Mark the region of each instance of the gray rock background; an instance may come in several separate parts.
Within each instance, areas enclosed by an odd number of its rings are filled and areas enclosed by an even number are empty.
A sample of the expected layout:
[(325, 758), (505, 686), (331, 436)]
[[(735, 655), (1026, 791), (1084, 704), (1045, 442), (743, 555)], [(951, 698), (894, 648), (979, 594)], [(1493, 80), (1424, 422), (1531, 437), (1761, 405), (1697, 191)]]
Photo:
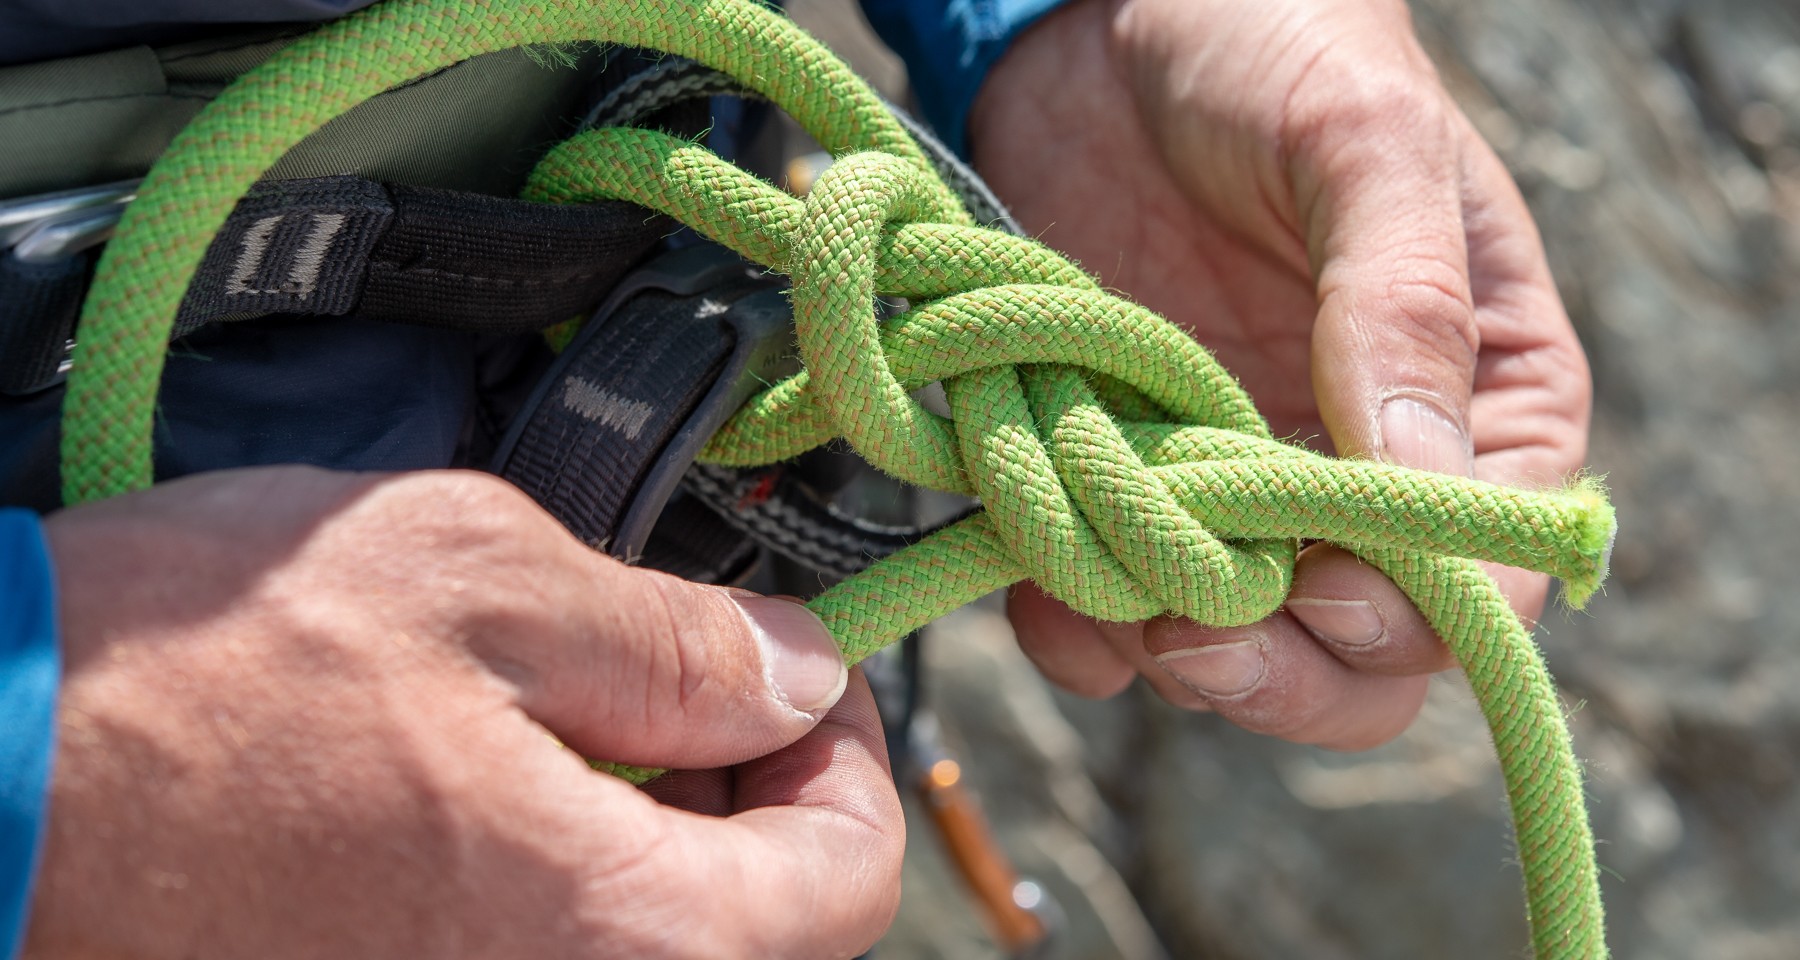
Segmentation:
[[(1513, 171), (1537, 217), (1566, 300), (1593, 362), (1598, 393), (1591, 463), (1608, 476), (1623, 521), (1611, 582), (1587, 613), (1549, 615), (1538, 636), (1571, 704), (1578, 751), (1587, 761), (1615, 956), (1630, 958), (1800, 959), (1800, 594), (1783, 557), (1800, 546), (1800, 25), (1795, 0), (1414, 0), (1418, 29), (1452, 90)], [(1008, 850), (1056, 898), (1067, 918), (1053, 955), (1060, 958), (1521, 957), (1527, 944), (1498, 771), (1471, 696), (1456, 679), (1440, 681), (1422, 718), (1396, 743), (1362, 755), (1338, 755), (1249, 736), (1209, 717), (1178, 715), (1137, 690), (1106, 704), (1073, 700), (1048, 689), (1015, 651), (1003, 617), (975, 608), (939, 625), (927, 647), (934, 705)], [(903, 910), (881, 957), (995, 957), (923, 819), (914, 819)], [(796, 0), (793, 11), (891, 91), (904, 82), (896, 63), (859, 34), (860, 19), (843, 0)]]

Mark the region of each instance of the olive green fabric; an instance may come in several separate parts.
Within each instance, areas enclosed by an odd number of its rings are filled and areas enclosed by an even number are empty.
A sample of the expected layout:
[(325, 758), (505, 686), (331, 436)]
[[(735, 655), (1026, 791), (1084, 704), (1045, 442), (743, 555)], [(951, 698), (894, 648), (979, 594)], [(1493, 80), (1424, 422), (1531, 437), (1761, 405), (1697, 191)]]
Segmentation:
[(137, 48), (0, 69), (0, 199), (139, 177), (205, 102), (203, 97), (171, 91), (156, 54), (148, 48)]
[[(1613, 530), (1613, 512), (1595, 483), (1535, 493), (1366, 462), (1334, 460), (1274, 441), (1246, 393), (1207, 352), (1165, 319), (1107, 292), (1064, 257), (1034, 242), (976, 226), (879, 99), (837, 59), (774, 12), (744, 0), (391, 0), (303, 39), (220, 95), (160, 159), (104, 255), (81, 321), (83, 336), (68, 387), (63, 439), (65, 498), (72, 504), (148, 486), (155, 395), (175, 309), (211, 237), (254, 180), (315, 129), (384, 89), (467, 58), (520, 44), (598, 40), (664, 49), (724, 70), (781, 106), (840, 159), (800, 201), (687, 142), (644, 130), (592, 130), (555, 149), (533, 174), (527, 196), (558, 203), (620, 196), (662, 211), (792, 279), (794, 314), (805, 371), (752, 399), (706, 450), (715, 462), (765, 463), (841, 435), (875, 466), (911, 482), (981, 496), (985, 510), (844, 581), (811, 602), (852, 663), (971, 598), (1031, 578), (1081, 612), (1121, 620), (1171, 612), (1217, 625), (1253, 622), (1280, 606), (1290, 583), (1298, 537), (1341, 543), (1380, 568), (1408, 594), (1462, 663), (1492, 731), (1510, 800), (1537, 956), (1589, 959), (1606, 955), (1592, 836), (1560, 702), (1529, 634), (1475, 559), (1495, 560), (1560, 575), (1577, 605), (1600, 586)], [(921, 408), (909, 391), (929, 381), (943, 382), (953, 416), (944, 418)], [(916, 306), (891, 324), (876, 321), (876, 295), (908, 297)], [(612, 767), (636, 779), (651, 772)]]
[[(577, 58), (554, 60), (512, 48), (469, 59), (372, 98), (329, 123), (270, 168), (264, 179), (308, 178), (350, 173), (381, 181), (514, 196), (541, 153), (577, 127), (601, 52), (586, 47)], [(180, 131), (231, 82), (304, 34), (293, 28), (276, 28), (154, 49), (141, 47), (0, 69), (0, 199), (141, 177)]]

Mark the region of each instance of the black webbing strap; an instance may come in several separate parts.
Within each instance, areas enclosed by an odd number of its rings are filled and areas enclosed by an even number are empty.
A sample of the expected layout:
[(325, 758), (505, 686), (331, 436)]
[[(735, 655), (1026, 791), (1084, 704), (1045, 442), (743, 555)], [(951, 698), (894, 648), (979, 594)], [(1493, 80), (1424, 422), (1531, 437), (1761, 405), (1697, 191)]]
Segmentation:
[(835, 508), (830, 499), (842, 481), (799, 461), (741, 470), (695, 464), (700, 448), (748, 397), (795, 368), (790, 307), (776, 279), (713, 244), (701, 244), (663, 255), (628, 275), (548, 372), (515, 417), (491, 469), (525, 491), (580, 539), (615, 556), (702, 582), (731, 582), (752, 564), (760, 544), (831, 578), (848, 576), (930, 532), (924, 529), (879, 526)]
[[(584, 541), (632, 563), (643, 559), (650, 548), (652, 531), (700, 448), (746, 398), (779, 373), (792, 346), (788, 304), (775, 281), (721, 248), (702, 244), (668, 253), (628, 276), (567, 347), (516, 417), (495, 458), (492, 470), (522, 488)], [(656, 553), (693, 580), (729, 580), (752, 556), (737, 535), (702, 509), (681, 510)]]
[(177, 335), (220, 320), (271, 313), (343, 316), (500, 333), (540, 330), (590, 309), (671, 225), (641, 208), (621, 202), (558, 205), (417, 187), (381, 184), (351, 176), (264, 182), (243, 199), (214, 239), (178, 314)]
[[(262, 182), (241, 200), (210, 246), (177, 315), (176, 337), (208, 324), (271, 315), (345, 316), (498, 333), (538, 330), (576, 316), (596, 304), (673, 224), (636, 206), (620, 202), (556, 205), (442, 190), (384, 184), (352, 176)], [(91, 256), (82, 254), (49, 264), (27, 263), (8, 253), (0, 257), (0, 390), (16, 393), (44, 384), (54, 372), (85, 295)]]
[(89, 281), (92, 253), (83, 252), (46, 263), (28, 262), (10, 254), (0, 255), (0, 393), (14, 395), (29, 393), (56, 380), (65, 354), (65, 347), (73, 335), (78, 310)]
[(877, 524), (836, 507), (829, 490), (822, 489), (794, 464), (782, 463), (752, 469), (735, 469), (696, 463), (683, 479), (683, 492), (712, 510), (728, 527), (803, 566), (834, 578), (847, 578), (934, 531), (974, 512), (973, 507), (941, 524), (928, 528)]

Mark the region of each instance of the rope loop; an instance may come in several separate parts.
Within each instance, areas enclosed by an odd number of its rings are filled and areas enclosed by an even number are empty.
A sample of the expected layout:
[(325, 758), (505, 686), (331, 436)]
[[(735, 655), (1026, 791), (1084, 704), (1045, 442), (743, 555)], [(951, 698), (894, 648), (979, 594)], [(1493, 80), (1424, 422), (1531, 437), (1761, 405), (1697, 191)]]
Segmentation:
[[(1112, 620), (1144, 619), (1167, 611), (1218, 624), (1253, 623), (1279, 606), (1291, 577), (1292, 541), (1264, 541), (1250, 547), (1227, 546), (1188, 514), (1122, 438), (1109, 415), (1075, 367), (1003, 362), (942, 379), (954, 418), (944, 418), (925, 409), (891, 368), (876, 310), (879, 245), (888, 229), (929, 212), (922, 174), (916, 166), (879, 152), (849, 155), (824, 172), (804, 202), (804, 213), (792, 244), (793, 307), (802, 358), (835, 430), (869, 461), (903, 481), (937, 489), (975, 492), (986, 504), (996, 532), (1035, 582), (1087, 615)], [(1017, 279), (1001, 268), (966, 279), (963, 284), (910, 288), (920, 298), (959, 298), (949, 306), (927, 306), (921, 326), (946, 326), (985, 334), (953, 349), (968, 357), (993, 357), (1031, 318), (1068, 313), (1068, 295), (1092, 292), (1088, 288), (972, 286), (967, 279), (1000, 282)], [(1129, 304), (1103, 293), (1087, 298), (1090, 307), (1116, 318)], [(1121, 356), (1110, 366), (1125, 378), (1137, 379), (1144, 368)], [(1164, 385), (1201, 379), (1199, 369), (1165, 371)], [(1246, 406), (1235, 424), (1267, 435), (1266, 427)], [(1191, 366), (1205, 366), (1205, 354), (1198, 350), (1182, 350)], [(1102, 340), (1097, 348), (1129, 341)], [(1082, 420), (1101, 432), (1082, 431)]]
[(824, 171), (807, 197), (791, 249), (792, 305), (801, 356), (834, 428), (872, 464), (906, 482), (936, 489), (967, 490), (967, 478), (957, 455), (954, 425), (923, 408), (893, 373), (887, 361), (876, 311), (878, 246), (889, 223), (918, 221), (927, 210), (924, 172), (888, 154), (869, 152), (847, 156)]
[[(1580, 491), (1546, 496), (1364, 462), (1333, 461), (1275, 441), (1241, 385), (1203, 348), (1168, 320), (1112, 294), (1053, 250), (997, 230), (935, 222), (936, 179), (915, 162), (878, 152), (848, 153), (823, 174), (805, 199), (794, 198), (692, 143), (649, 130), (602, 129), (581, 134), (551, 151), (533, 175), (527, 196), (561, 203), (623, 198), (670, 214), (751, 259), (791, 275), (797, 339), (806, 370), (757, 396), (713, 439), (704, 458), (725, 465), (755, 465), (788, 458), (841, 435), (871, 464), (906, 482), (981, 498), (987, 546), (1013, 570), (1088, 616), (1121, 622), (1170, 613), (1221, 627), (1256, 622), (1278, 609), (1291, 583), (1297, 538), (1326, 539), (1351, 547), (1403, 544), (1555, 570), (1578, 586), (1597, 582), (1610, 516)], [(952, 417), (927, 411), (911, 392), (932, 381), (943, 383)], [(881, 296), (908, 297), (913, 308), (884, 324), (874, 308)], [(1495, 535), (1523, 522), (1526, 539)]]
[[(601, 130), (566, 144), (542, 166), (533, 184), (567, 184), (576, 170), (599, 172), (661, 162), (662, 208), (678, 215), (703, 196), (669, 197), (665, 188), (688, 180), (734, 199), (724, 206), (763, 214), (780, 207), (780, 237), (765, 230), (739, 250), (789, 272), (799, 349), (808, 371), (793, 391), (822, 413), (806, 446), (841, 435), (872, 464), (908, 483), (982, 497), (999, 538), (1035, 581), (1082, 613), (1108, 620), (1133, 620), (1169, 612), (1224, 626), (1254, 622), (1278, 608), (1291, 580), (1295, 548), (1291, 538), (1234, 544), (1209, 533), (1132, 449), (1083, 375), (1100, 372), (1161, 400), (1190, 425), (1236, 429), (1267, 439), (1268, 429), (1240, 389), (1206, 352), (1162, 319), (1105, 292), (1057, 254), (1027, 241), (1011, 243), (1024, 255), (1013, 260), (969, 257), (971, 240), (986, 248), (1004, 233), (920, 221), (933, 213), (927, 175), (915, 164), (877, 151), (847, 155), (825, 171), (804, 201), (787, 199), (694, 146), (644, 131)], [(886, 333), (875, 310), (877, 297), (903, 293), (924, 303)], [(953, 418), (927, 411), (910, 392), (929, 380), (943, 380)], [(740, 417), (733, 428), (752, 436), (793, 409)], [(629, 178), (607, 178), (635, 201), (652, 201), (635, 170)], [(937, 363), (984, 359), (988, 365), (946, 376)], [(712, 226), (721, 240), (757, 233), (750, 224)], [(907, 229), (925, 245), (895, 250)], [(959, 261), (982, 264), (978, 270), (955, 269)]]

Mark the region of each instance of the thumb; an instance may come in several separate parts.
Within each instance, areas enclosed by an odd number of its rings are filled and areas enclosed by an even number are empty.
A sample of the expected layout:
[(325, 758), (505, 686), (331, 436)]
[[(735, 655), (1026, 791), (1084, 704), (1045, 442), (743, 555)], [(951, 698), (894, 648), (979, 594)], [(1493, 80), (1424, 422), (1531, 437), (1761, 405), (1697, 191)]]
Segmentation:
[(1470, 404), (1479, 342), (1469, 278), (1468, 259), (1453, 138), (1428, 136), (1411, 127), (1371, 137), (1365, 129), (1352, 146), (1333, 152), (1315, 173), (1309, 222), (1316, 228), (1309, 244), (1318, 267), (1320, 308), (1312, 339), (1313, 384), (1324, 422), (1341, 455), (1362, 455), (1417, 468), (1467, 476), (1473, 473)]
[(476, 651), (518, 688), (521, 708), (584, 756), (633, 765), (701, 769), (732, 765), (784, 748), (808, 733), (844, 693), (848, 674), (837, 644), (820, 620), (800, 603), (742, 591), (699, 585), (586, 552), (570, 569), (569, 589), (561, 590), (561, 630), (489, 644)]

